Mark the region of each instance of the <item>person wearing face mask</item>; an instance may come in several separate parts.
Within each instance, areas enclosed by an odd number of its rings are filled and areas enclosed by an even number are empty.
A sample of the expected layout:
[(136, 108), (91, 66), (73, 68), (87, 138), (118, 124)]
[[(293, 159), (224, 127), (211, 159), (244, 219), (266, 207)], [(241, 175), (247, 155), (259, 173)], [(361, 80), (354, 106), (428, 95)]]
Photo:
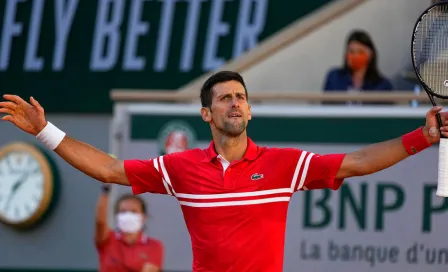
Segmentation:
[(161, 271), (163, 260), (163, 246), (161, 242), (146, 235), (143, 230), (147, 216), (145, 202), (140, 198), (131, 194), (120, 197), (117, 201), (114, 209), (116, 230), (111, 229), (108, 224), (108, 211), (109, 193), (110, 189), (109, 185), (103, 185), (102, 189), (103, 191), (98, 201), (96, 213), (95, 240), (95, 245), (98, 252), (100, 267), (99, 271), (130, 272), (156, 272)]
[[(394, 89), (390, 81), (380, 73), (377, 66), (378, 56), (373, 42), (368, 33), (360, 30), (356, 30), (351, 33), (347, 40), (343, 67), (333, 69), (328, 72), (325, 80), (324, 91), (326, 92), (337, 91), (348, 91), (352, 92), (367, 91), (390, 91)], [(380, 103), (371, 103), (375, 105)]]

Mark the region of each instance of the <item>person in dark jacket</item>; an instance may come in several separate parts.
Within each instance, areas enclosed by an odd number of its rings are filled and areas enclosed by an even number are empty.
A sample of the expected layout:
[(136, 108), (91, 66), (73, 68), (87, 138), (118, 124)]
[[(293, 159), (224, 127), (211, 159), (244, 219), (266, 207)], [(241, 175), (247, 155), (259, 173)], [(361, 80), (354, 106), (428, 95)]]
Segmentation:
[(347, 40), (343, 66), (329, 70), (325, 80), (324, 92), (339, 91), (392, 91), (393, 87), (390, 81), (381, 74), (377, 66), (378, 56), (375, 46), (369, 34), (364, 31), (358, 30), (354, 30), (349, 36)]

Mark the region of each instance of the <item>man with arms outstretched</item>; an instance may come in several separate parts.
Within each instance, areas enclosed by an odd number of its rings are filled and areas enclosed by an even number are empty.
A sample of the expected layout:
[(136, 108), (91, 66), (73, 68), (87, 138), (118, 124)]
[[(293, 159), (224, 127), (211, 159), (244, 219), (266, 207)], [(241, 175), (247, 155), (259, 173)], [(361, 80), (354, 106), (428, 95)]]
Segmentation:
[[(7, 114), (1, 119), (11, 122), (21, 129), (33, 135), (75, 168), (100, 181), (131, 186), (134, 194), (151, 193), (165, 194), (176, 197), (179, 201), (192, 242), (193, 258), (193, 271), (237, 271), (282, 272), (286, 219), (289, 200), (295, 191), (329, 188), (337, 191), (345, 178), (367, 175), (385, 169), (426, 148), (439, 141), (441, 133), (448, 136), (448, 125), (437, 130), (436, 113), (441, 111), (441, 107), (435, 107), (427, 112), (426, 125), (395, 139), (371, 145), (351, 153), (321, 155), (293, 148), (270, 148), (258, 146), (246, 135), (246, 128), (251, 117), (251, 108), (248, 102), (248, 94), (243, 79), (237, 72), (223, 71), (211, 76), (204, 84), (201, 90), (202, 107), (200, 111), (202, 119), (210, 125), (213, 140), (207, 149), (194, 149), (170, 154), (147, 160), (117, 160), (102, 151), (68, 136), (45, 119), (44, 110), (33, 97), (29, 104), (16, 95), (4, 95), (5, 101), (0, 103), (0, 112)], [(446, 125), (447, 113), (440, 113)], [(310, 133), (304, 128), (304, 133)]]

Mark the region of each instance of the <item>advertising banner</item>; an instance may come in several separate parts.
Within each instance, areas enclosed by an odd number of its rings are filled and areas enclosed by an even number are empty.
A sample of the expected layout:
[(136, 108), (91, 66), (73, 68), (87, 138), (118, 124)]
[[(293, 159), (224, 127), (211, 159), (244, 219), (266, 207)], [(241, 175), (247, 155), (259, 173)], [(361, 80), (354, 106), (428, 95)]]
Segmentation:
[(237, 57), (297, 19), (317, 9), (332, 0), (292, 1), (286, 5), (284, 1), (254, 0), (100, 0), (2, 0), (0, 4), (0, 89), (4, 92), (12, 92), (28, 98), (32, 95), (44, 106), (47, 112), (59, 112), (110, 113), (113, 107), (108, 94), (113, 88), (128, 89), (161, 89), (172, 90), (180, 87), (206, 72), (218, 68), (229, 60)]

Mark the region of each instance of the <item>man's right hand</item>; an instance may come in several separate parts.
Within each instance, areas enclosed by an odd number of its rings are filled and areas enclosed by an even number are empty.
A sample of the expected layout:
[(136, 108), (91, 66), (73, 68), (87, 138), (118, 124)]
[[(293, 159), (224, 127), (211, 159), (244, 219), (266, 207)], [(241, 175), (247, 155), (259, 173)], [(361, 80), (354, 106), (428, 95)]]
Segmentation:
[[(57, 154), (72, 166), (91, 177), (105, 183), (113, 183), (130, 186), (124, 167), (124, 162), (111, 157), (110, 155), (92, 146), (80, 141), (78, 141), (66, 135), (64, 138), (54, 150)], [(7, 114), (0, 119), (11, 122), (19, 128), (24, 131), (35, 136), (39, 134), (44, 129), (47, 124), (45, 117), (44, 110), (34, 98), (30, 97), (30, 103), (15, 95), (3, 95), (5, 101), (0, 102), (0, 113)]]
[(32, 96), (30, 99), (30, 103), (27, 102), (20, 97), (15, 95), (4, 95), (3, 98), (8, 101), (4, 101), (0, 102), (0, 113), (4, 113), (8, 115), (2, 117), (1, 119), (12, 123), (22, 130), (26, 132), (35, 136), (46, 126), (47, 122), (45, 118), (44, 110), (40, 104)]

